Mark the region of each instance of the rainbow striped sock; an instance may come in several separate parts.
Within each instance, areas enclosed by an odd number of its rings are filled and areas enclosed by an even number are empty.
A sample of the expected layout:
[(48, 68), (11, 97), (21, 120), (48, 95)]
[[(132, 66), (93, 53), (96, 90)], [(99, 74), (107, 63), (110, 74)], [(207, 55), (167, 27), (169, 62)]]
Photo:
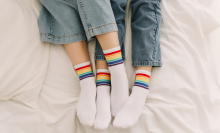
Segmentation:
[(111, 113), (114, 118), (118, 112), (123, 106), (127, 99), (129, 95), (129, 91), (128, 80), (125, 68), (122, 57), (120, 47), (119, 45), (118, 47), (116, 47), (106, 50), (103, 51), (106, 59), (111, 76)]
[(80, 91), (81, 89), (78, 99), (76, 109), (78, 118), (82, 125), (93, 126), (95, 120), (96, 114), (96, 87), (95, 78), (92, 71), (90, 63), (90, 61), (88, 61), (74, 66), (75, 69), (78, 76), (80, 80), (79, 82), (80, 84)]
[(149, 88), (149, 84), (150, 74), (152, 74), (148, 71), (144, 70), (137, 70), (136, 73), (136, 79), (134, 85), (134, 86), (141, 87), (148, 90)]
[(102, 71), (102, 69), (98, 69), (97, 72), (97, 86), (110, 86), (110, 73), (106, 71)]
[(94, 124), (94, 128), (97, 129), (101, 130), (106, 129), (111, 121), (110, 97), (111, 96), (110, 91), (110, 74), (108, 69), (97, 69), (97, 89), (96, 106), (97, 107), (96, 118)]
[(78, 76), (79, 76), (79, 79), (82, 80), (89, 77), (94, 77), (91, 67), (90, 62), (89, 60), (88, 62), (82, 63), (75, 66), (74, 67)]
[(121, 54), (120, 45), (119, 47), (111, 48), (113, 49), (105, 50), (103, 51), (107, 62), (109, 67), (114, 66), (120, 64), (124, 63), (123, 62), (122, 55)]
[(136, 73), (136, 79), (134, 85), (132, 89), (132, 93), (131, 94), (126, 101), (123, 106), (117, 114), (114, 120), (113, 125), (115, 127), (124, 128), (128, 128), (134, 125), (138, 120), (142, 112), (145, 105), (145, 102), (149, 93), (148, 85), (151, 73), (151, 72), (144, 70), (137, 70)]

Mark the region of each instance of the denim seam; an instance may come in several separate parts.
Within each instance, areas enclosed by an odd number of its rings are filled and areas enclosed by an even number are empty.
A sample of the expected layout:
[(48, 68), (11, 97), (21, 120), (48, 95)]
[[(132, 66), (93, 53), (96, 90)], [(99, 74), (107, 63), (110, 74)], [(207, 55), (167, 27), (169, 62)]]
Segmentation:
[[(50, 29), (50, 33), (53, 34), (53, 27), (54, 17), (52, 16)], [(49, 38), (49, 37), (48, 35), (48, 39), (51, 39), (53, 38)]]
[(157, 58), (155, 57), (156, 55), (156, 51), (157, 49), (156, 48), (157, 44), (157, 40), (156, 35), (158, 27), (158, 23), (156, 9), (156, 5), (154, 6), (155, 12), (155, 17), (156, 23), (155, 36), (154, 34), (155, 40), (155, 44), (153, 54), (153, 59)]
[[(50, 34), (53, 34), (53, 27), (54, 17), (52, 15), (51, 21), (50, 30)], [(52, 37), (48, 36), (47, 37), (48, 40), (52, 39)]]
[(116, 22), (114, 23), (109, 23), (102, 25), (92, 28), (88, 28), (90, 29), (86, 31), (86, 33), (90, 31), (91, 30), (102, 27), (103, 26), (112, 24), (116, 24)]
[(50, 33), (53, 34), (53, 29), (52, 31), (53, 27), (53, 23), (54, 19), (53, 21), (53, 16), (52, 16), (50, 29)]
[(52, 36), (56, 38), (61, 38), (66, 37), (75, 36), (81, 34), (86, 34), (84, 33), (79, 33), (71, 35), (65, 36), (57, 36), (50, 34), (42, 34), (41, 32), (41, 35), (45, 35)]
[(161, 61), (139, 61), (137, 62), (133, 61), (132, 64), (132, 66), (155, 66), (153, 67), (158, 66), (162, 66), (162, 65)]
[(84, 16), (85, 17), (88, 29), (89, 29), (90, 26), (91, 28), (91, 24), (90, 24), (88, 19), (86, 13), (83, 3), (81, 0), (79, 0), (81, 8), (82, 8)]
[(146, 62), (144, 63), (132, 63), (132, 66), (148, 66), (157, 67), (161, 67), (162, 65), (162, 63), (160, 62)]

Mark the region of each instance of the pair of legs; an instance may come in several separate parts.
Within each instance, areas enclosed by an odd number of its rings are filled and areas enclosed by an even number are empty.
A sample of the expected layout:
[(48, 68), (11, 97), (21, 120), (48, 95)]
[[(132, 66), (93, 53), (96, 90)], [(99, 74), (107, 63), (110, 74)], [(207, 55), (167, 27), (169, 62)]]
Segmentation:
[[(86, 117), (84, 116), (91, 112), (91, 109), (95, 107), (94, 96), (94, 84), (89, 81), (87, 83), (85, 79), (81, 81), (81, 91), (78, 103), (79, 107), (78, 108), (78, 116), (80, 120), (83, 124), (91, 126), (94, 122), (94, 127), (97, 129), (103, 129), (107, 128), (111, 120), (111, 113), (114, 117), (120, 109), (121, 109), (128, 97), (128, 82), (127, 77), (122, 59), (121, 60), (121, 64), (112, 62), (109, 64), (105, 61), (97, 61), (97, 85), (96, 116), (95, 120), (93, 123), (94, 118), (94, 114), (90, 114)], [(80, 74), (78, 72), (79, 67), (75, 67), (79, 65), (82, 67), (80, 64), (84, 64), (85, 62), (89, 62), (89, 55), (87, 47), (87, 41), (80, 41), (75, 43), (63, 44), (80, 78)], [(118, 37), (118, 31), (114, 31), (110, 32), (96, 36), (104, 52), (115, 49), (117, 49), (113, 51), (120, 51), (120, 47)], [(111, 99), (110, 96), (110, 83), (107, 79), (111, 72), (111, 79), (112, 91), (114, 91), (114, 94), (111, 94)], [(118, 52), (117, 56), (121, 59), (121, 52)], [(87, 84), (90, 85), (86, 88), (83, 84)], [(112, 103), (111, 106), (111, 112), (110, 109), (110, 103)], [(109, 71), (110, 64), (112, 66)], [(88, 89), (88, 92), (83, 90)], [(111, 55), (110, 58), (115, 57)]]
[[(41, 40), (46, 42), (50, 42), (54, 44), (63, 44), (73, 64), (77, 74), (79, 77), (81, 90), (78, 101), (76, 109), (77, 109), (77, 115), (81, 123), (85, 125), (91, 126), (95, 123), (95, 127), (100, 128), (100, 119), (103, 114), (99, 112), (98, 106), (96, 110), (96, 84), (94, 74), (93, 74), (89, 60), (89, 56), (87, 48), (87, 42), (91, 40), (94, 36), (98, 39), (103, 49), (108, 49), (106, 52), (110, 49), (110, 51), (119, 45), (117, 27), (111, 5), (109, 0), (94, 0), (90, 1), (86, 0), (41, 0), (42, 4), (42, 7), (39, 19), (39, 25), (41, 36)], [(126, 73), (123, 65), (119, 65), (123, 71), (122, 74), (116, 73), (117, 69), (113, 70), (108, 69), (111, 73), (111, 77), (122, 77), (120, 78), (124, 83), (119, 84), (117, 80), (112, 81), (111, 85), (113, 85), (112, 90), (116, 90), (115, 95), (111, 95), (111, 99), (119, 99), (117, 103), (111, 109), (115, 112), (117, 112), (113, 110), (119, 110), (126, 100), (128, 96), (128, 85)], [(107, 127), (111, 119), (108, 118), (105, 123), (106, 123)], [(110, 85), (109, 80), (105, 79), (105, 84)], [(110, 106), (107, 107), (110, 109), (106, 109), (109, 113), (111, 118)], [(124, 97), (116, 98), (122, 95), (118, 94), (124, 94)], [(118, 52), (117, 56), (121, 56), (121, 52)], [(99, 95), (109, 93), (105, 91)], [(111, 66), (115, 64), (115, 62), (111, 62)], [(103, 86), (103, 82), (101, 82), (100, 86)], [(108, 105), (110, 105), (110, 102), (106, 101)], [(121, 88), (119, 89), (113, 89), (115, 88)], [(121, 93), (117, 93), (118, 90)]]
[[(131, 21), (132, 39), (132, 64), (136, 69), (136, 79), (131, 94), (121, 109), (115, 115), (113, 112), (113, 116), (116, 116), (113, 125), (117, 127), (125, 128), (134, 125), (138, 119), (143, 109), (148, 93), (149, 93), (148, 88), (149, 82), (152, 66), (157, 67), (162, 65), (161, 60), (160, 46), (159, 39), (160, 34), (159, 31), (159, 27), (161, 19), (160, 0), (132, 0), (130, 4), (132, 15)], [(125, 51), (124, 49), (126, 45), (124, 46), (125, 20), (126, 15), (125, 11), (127, 3), (127, 0), (110, 0), (111, 4), (117, 24), (118, 30), (118, 36), (121, 48), (123, 60), (124, 59)], [(106, 63), (104, 55), (102, 51), (103, 47), (98, 43), (102, 43), (98, 38), (96, 46), (96, 59), (97, 69), (107, 69), (108, 67), (107, 63)], [(111, 104), (114, 104), (114, 101), (111, 101)], [(113, 95), (115, 90), (112, 90)]]
[[(82, 102), (84, 102), (81, 107), (80, 111), (83, 117), (88, 112), (92, 112), (90, 110), (96, 106), (96, 118), (94, 122), (95, 129), (106, 129), (111, 121), (111, 114), (115, 117), (119, 111), (119, 117), (116, 117), (118, 121), (114, 122), (117, 124), (114, 126), (125, 128), (134, 124), (132, 123), (137, 123), (132, 119), (137, 119), (142, 111), (145, 101), (147, 93), (148, 94), (146, 90), (137, 91), (137, 93), (133, 92), (133, 94), (127, 99), (128, 96), (126, 92), (124, 94), (119, 92), (121, 90), (115, 90), (119, 95), (118, 97), (114, 95), (110, 97), (110, 87), (97, 87), (97, 99), (96, 103), (88, 97), (95, 98), (93, 92), (87, 91), (87, 93), (80, 93), (85, 95), (80, 97)], [(74, 66), (81, 64), (90, 60), (86, 41), (82, 41), (73, 43), (63, 44)], [(103, 50), (111, 49), (119, 46), (118, 36), (118, 32), (110, 32), (100, 35), (96, 35), (97, 39), (100, 43)], [(104, 60), (96, 60), (96, 66), (97, 70), (108, 70), (108, 63)], [(91, 126), (93, 123), (94, 117), (89, 117), (95, 115), (93, 114), (87, 117), (81, 118), (81, 123)], [(152, 66), (137, 66), (136, 69), (139, 70), (145, 70), (151, 72)], [(116, 103), (121, 101), (120, 107), (113, 108)], [(113, 102), (112, 107), (112, 114), (110, 111), (110, 98)], [(128, 88), (121, 88), (119, 84), (115, 85), (120, 87), (117, 89), (128, 90)], [(124, 117), (132, 118), (130, 120), (125, 120)], [(87, 88), (80, 88), (83, 89), (91, 89), (91, 86)], [(121, 99), (123, 94), (125, 98)], [(126, 124), (127, 122), (131, 123), (130, 125)], [(119, 75), (121, 70), (118, 70)], [(130, 111), (131, 113), (126, 114)], [(122, 80), (127, 80), (126, 78)], [(127, 104), (127, 106), (123, 106)], [(115, 110), (117, 112), (113, 112)], [(82, 113), (83, 111), (86, 113)], [(117, 88), (112, 88), (115, 89)]]
[[(126, 0), (96, 0), (92, 1), (84, 0), (41, 0), (42, 4), (43, 4), (39, 20), (39, 24), (42, 41), (50, 42), (56, 44), (63, 44), (66, 49), (69, 56), (79, 77), (80, 81), (81, 90), (77, 105), (77, 115), (81, 123), (85, 125), (91, 126), (95, 123), (95, 128), (103, 129), (107, 127), (111, 119), (111, 115), (116, 116), (113, 125), (119, 127), (126, 127), (131, 126), (136, 122), (142, 111), (148, 92), (148, 85), (150, 74), (151, 73), (144, 70), (151, 70), (151, 66), (160, 66), (160, 52), (158, 40), (158, 29), (159, 19), (158, 14), (160, 15), (158, 0), (133, 0), (131, 5), (132, 9), (132, 46), (133, 66), (142, 70), (137, 70), (136, 80), (131, 94), (129, 98), (127, 77), (122, 59), (124, 56), (123, 38), (125, 29), (124, 22)], [(96, 60), (106, 58), (107, 62), (103, 61), (97, 61), (98, 72), (104, 73), (108, 74), (107, 65), (111, 75), (111, 113), (110, 110), (110, 89), (98, 89), (110, 84), (108, 80), (100, 78), (103, 83), (97, 85), (97, 102), (96, 99), (96, 86), (94, 77), (89, 60), (89, 56), (87, 48), (87, 44), (85, 40), (90, 40), (95, 36), (100, 44), (96, 49)], [(119, 49), (121, 48), (122, 52), (122, 56)]]

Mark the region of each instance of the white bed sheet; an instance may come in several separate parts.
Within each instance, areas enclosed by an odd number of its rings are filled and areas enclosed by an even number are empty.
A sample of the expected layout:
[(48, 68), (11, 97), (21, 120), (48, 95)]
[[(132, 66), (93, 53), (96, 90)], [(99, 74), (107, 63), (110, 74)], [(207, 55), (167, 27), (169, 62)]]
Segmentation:
[[(219, 39), (220, 33), (220, 27), (216, 29), (210, 36), (211, 44), (213, 45), (212, 48), (213, 46), (213, 51), (215, 59), (215, 63), (217, 68), (219, 78), (220, 80), (220, 59), (219, 61), (220, 55), (220, 44), (219, 46), (220, 42), (220, 37)], [(220, 1), (218, 0), (214, 0), (213, 3), (210, 4), (209, 8), (216, 17), (220, 23), (220, 10), (219, 5), (220, 7)]]
[[(42, 90), (39, 100), (39, 109), (33, 109), (20, 103), (11, 100), (7, 101), (0, 101), (0, 133), (91, 133), (220, 133), (220, 86), (215, 75), (216, 69), (213, 62), (213, 58), (211, 52), (211, 46), (208, 41), (206, 32), (215, 29), (218, 25), (206, 11), (194, 1), (188, 0), (162, 0), (161, 6), (164, 19), (161, 26), (161, 44), (163, 67), (154, 68), (152, 73), (150, 87), (150, 94), (146, 102), (145, 108), (137, 124), (133, 127), (129, 129), (116, 129), (110, 125), (107, 131), (97, 131), (92, 128), (82, 126), (77, 119), (75, 109), (78, 95), (80, 91), (78, 78), (62, 45), (55, 45), (51, 44), (49, 66)], [(126, 48), (126, 68), (130, 82), (131, 89), (134, 79), (134, 69), (131, 65), (131, 44), (130, 23), (127, 21), (125, 40)], [(89, 44), (89, 49), (94, 68), (94, 41)], [(33, 6), (39, 9), (38, 1), (31, 0)], [(126, 9), (128, 14), (126, 19), (130, 20), (130, 9)], [(207, 18), (211, 26), (203, 24)], [(205, 28), (200, 28), (205, 25)]]

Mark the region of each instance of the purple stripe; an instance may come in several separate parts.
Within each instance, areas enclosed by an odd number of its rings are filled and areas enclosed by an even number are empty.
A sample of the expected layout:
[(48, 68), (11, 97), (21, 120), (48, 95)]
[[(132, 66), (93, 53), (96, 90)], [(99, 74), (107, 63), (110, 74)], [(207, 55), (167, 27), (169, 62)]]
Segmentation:
[(82, 78), (79, 79), (82, 80), (89, 77), (94, 77), (94, 75), (90, 75)]
[(134, 86), (136, 86), (144, 88), (148, 90), (150, 88), (147, 88), (147, 87), (135, 84)]
[(124, 62), (120, 62), (116, 64), (109, 65), (109, 67), (121, 64)]
[(102, 85), (106, 86), (110, 86), (110, 84), (99, 84), (96, 86), (104, 86)]

